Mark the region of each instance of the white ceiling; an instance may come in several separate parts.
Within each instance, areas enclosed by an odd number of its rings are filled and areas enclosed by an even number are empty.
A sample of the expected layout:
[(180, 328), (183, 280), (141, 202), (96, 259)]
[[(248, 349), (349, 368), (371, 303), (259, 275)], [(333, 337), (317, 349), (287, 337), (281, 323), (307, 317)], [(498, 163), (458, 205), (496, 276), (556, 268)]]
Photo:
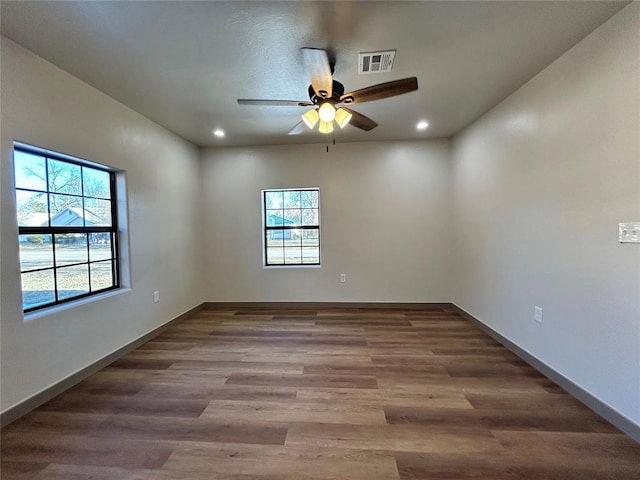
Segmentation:
[[(198, 146), (296, 143), (365, 141), (452, 136), (499, 102), (626, 5), (628, 1), (541, 1), (338, 2), (242, 2), (104, 1), (54, 2), (1, 0), (1, 33)], [(350, 91), (374, 84), (416, 75), (420, 90), (404, 95), (352, 107), (380, 124), (369, 133), (350, 126), (327, 137), (315, 131), (296, 136), (286, 135), (306, 109), (298, 107), (239, 106), (236, 98), (307, 100), (308, 80), (301, 59), (300, 47), (327, 48), (336, 58), (334, 77)], [(393, 72), (383, 74), (357, 75), (358, 52), (397, 48)], [(420, 132), (414, 127), (421, 118), (430, 121), (430, 129)], [(211, 134), (214, 128), (224, 128), (227, 137), (219, 140)]]

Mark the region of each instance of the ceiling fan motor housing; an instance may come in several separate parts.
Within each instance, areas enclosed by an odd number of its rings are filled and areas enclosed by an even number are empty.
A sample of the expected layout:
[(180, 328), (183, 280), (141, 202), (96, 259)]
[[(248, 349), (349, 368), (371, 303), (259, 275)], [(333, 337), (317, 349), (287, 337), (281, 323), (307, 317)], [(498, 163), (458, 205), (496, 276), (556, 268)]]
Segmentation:
[(340, 98), (344, 93), (344, 88), (343, 84), (333, 79), (332, 84), (332, 96), (327, 98), (327, 92), (324, 91), (318, 92), (315, 91), (312, 85), (309, 85), (308, 90), (309, 97), (312, 102), (317, 105), (324, 100), (332, 100), (332, 103), (337, 103), (340, 99)]

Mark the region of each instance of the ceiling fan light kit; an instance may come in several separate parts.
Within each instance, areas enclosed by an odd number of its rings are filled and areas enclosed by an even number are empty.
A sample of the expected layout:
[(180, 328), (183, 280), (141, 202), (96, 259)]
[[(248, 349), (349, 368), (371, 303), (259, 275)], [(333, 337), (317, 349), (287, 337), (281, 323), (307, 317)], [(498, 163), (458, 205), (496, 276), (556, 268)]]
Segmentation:
[(332, 122), (336, 115), (336, 111), (332, 104), (328, 101), (323, 103), (320, 107), (318, 112), (320, 119), (325, 122)]
[(318, 111), (315, 108), (308, 111), (304, 114), (302, 115), (302, 119), (305, 124), (309, 129), (313, 129), (314, 127), (318, 122), (320, 118)]
[(328, 133), (332, 133), (334, 129), (333, 125), (333, 121), (329, 122), (320, 120), (320, 124), (319, 127), (319, 131), (326, 134)]
[[(417, 77), (412, 77), (374, 85), (344, 94), (344, 86), (333, 78), (330, 64), (326, 50), (313, 48), (302, 48), (304, 63), (312, 83), (308, 88), (310, 101), (273, 100), (255, 99), (238, 99), (239, 105), (286, 106), (313, 106), (313, 108), (302, 115), (302, 123), (312, 130), (319, 121), (318, 131), (322, 133), (330, 133), (334, 131), (333, 120), (342, 128), (349, 124), (364, 131), (370, 131), (378, 125), (375, 121), (357, 112), (341, 106), (378, 100), (411, 92), (418, 89)], [(288, 134), (298, 134), (303, 131), (296, 126)]]
[(344, 128), (350, 121), (352, 117), (352, 114), (345, 109), (344, 108), (340, 108), (336, 110), (335, 120), (341, 128)]
[(301, 116), (303, 122), (309, 129), (313, 129), (319, 120), (320, 122), (319, 132), (324, 133), (330, 133), (334, 131), (333, 122), (334, 120), (342, 130), (352, 118), (352, 114), (344, 108), (339, 108), (336, 110), (334, 106), (329, 102), (324, 102), (319, 109), (311, 109)]

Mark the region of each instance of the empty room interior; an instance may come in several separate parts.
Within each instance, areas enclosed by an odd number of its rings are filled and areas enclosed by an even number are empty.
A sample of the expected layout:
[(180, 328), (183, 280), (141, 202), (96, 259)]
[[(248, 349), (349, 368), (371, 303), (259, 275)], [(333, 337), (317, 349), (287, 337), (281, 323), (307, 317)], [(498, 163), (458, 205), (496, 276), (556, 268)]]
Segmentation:
[(1, 474), (3, 479), (235, 479), (240, 480), (297, 479), (640, 479), (640, 2), (621, 1), (411, 1), (29, 2), (1, 1), (0, 272)]

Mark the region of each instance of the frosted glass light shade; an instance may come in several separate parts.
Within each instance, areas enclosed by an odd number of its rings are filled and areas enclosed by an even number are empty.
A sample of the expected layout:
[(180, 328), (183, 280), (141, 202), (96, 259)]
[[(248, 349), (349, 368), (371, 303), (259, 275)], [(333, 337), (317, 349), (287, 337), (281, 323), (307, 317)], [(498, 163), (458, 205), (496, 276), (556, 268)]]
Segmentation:
[(332, 120), (331, 122), (322, 121), (321, 119), (319, 127), (319, 131), (322, 133), (332, 133), (334, 129)]
[(319, 116), (321, 121), (328, 122), (332, 122), (336, 115), (336, 111), (332, 104), (327, 101), (320, 106), (319, 111)]
[(335, 116), (335, 120), (341, 128), (343, 128), (348, 124), (352, 117), (352, 116), (353, 115), (343, 108), (339, 108), (336, 112)]
[(317, 110), (315, 108), (308, 111), (304, 114), (301, 116), (302, 120), (309, 129), (313, 129), (319, 119), (319, 115)]

